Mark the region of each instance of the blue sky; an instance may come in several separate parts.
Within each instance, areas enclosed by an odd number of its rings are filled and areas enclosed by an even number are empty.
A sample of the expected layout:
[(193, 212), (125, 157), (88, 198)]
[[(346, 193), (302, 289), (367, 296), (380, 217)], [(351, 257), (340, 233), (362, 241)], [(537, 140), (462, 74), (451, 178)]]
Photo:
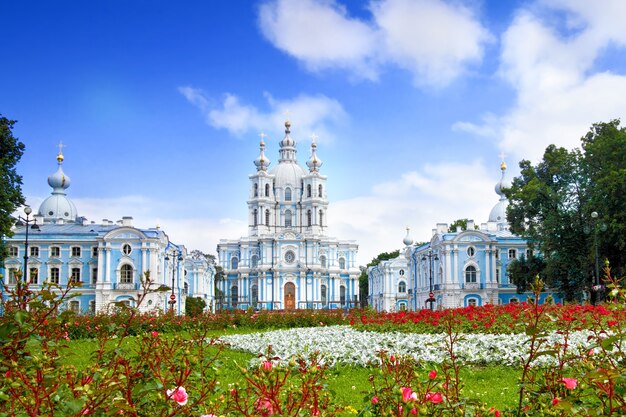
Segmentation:
[(519, 159), (538, 160), (548, 143), (575, 148), (592, 123), (625, 117), (626, 105), (626, 4), (621, 0), (454, 1), (404, 0), (342, 1), (338, 0), (192, 1), (11, 2), (3, 6), (0, 114), (18, 121), (14, 133), (27, 145), (19, 168), (28, 202), (34, 207), (51, 192), (45, 179), (56, 169), (55, 157), (60, 140), (66, 145), (64, 170), (72, 181), (68, 192), (81, 214), (94, 221), (133, 216), (138, 227), (160, 226), (176, 241), (212, 254), (219, 239), (246, 235), (246, 198), (261, 131), (267, 133), (267, 156), (275, 163), (287, 110), (302, 164), (308, 159), (311, 133), (318, 134), (318, 155), (324, 162), (321, 172), (328, 176), (330, 234), (338, 238), (358, 240), (362, 265), (378, 253), (399, 248), (408, 225), (415, 240), (428, 240), (436, 223), (468, 217), (484, 223), (497, 199), (493, 187), (499, 179), (500, 153), (505, 153), (510, 177), (515, 176)]

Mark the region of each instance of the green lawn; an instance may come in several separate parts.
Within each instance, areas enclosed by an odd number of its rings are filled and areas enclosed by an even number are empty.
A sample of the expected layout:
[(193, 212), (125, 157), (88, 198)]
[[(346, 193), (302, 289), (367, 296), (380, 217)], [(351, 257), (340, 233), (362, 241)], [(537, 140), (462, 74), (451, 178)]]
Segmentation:
[[(521, 371), (510, 367), (492, 365), (488, 366), (464, 366), (461, 371), (464, 397), (479, 400), (485, 404), (499, 408), (512, 407), (516, 404), (518, 380)], [(327, 382), (338, 404), (350, 405), (356, 409), (362, 408), (364, 398), (370, 387), (369, 379), (369, 368), (342, 366), (337, 368), (329, 370)], [(256, 356), (245, 352), (224, 349), (219, 359), (221, 363), (219, 381), (222, 386), (235, 382), (241, 378), (241, 373), (237, 365), (246, 366), (249, 360)], [(97, 347), (97, 343), (92, 340), (74, 340), (69, 342), (69, 349), (63, 353), (65, 363), (74, 365), (80, 369), (86, 367), (90, 362), (91, 354)], [(210, 336), (218, 336), (225, 333), (224, 331), (215, 331)], [(132, 344), (135, 338), (127, 338), (125, 343)], [(241, 330), (234, 330), (230, 329), (227, 333), (241, 333)], [(185, 337), (184, 333), (177, 336)], [(164, 337), (173, 337), (169, 335)]]

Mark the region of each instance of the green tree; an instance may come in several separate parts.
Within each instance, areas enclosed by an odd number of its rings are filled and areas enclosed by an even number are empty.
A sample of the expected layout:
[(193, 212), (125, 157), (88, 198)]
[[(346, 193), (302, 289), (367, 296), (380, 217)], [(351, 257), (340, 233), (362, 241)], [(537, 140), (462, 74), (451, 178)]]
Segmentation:
[[(470, 219), (464, 218), (462, 219), (458, 219), (451, 223), (448, 229), (448, 232), (452, 233), (456, 232), (456, 230), (457, 226), (461, 226), (461, 230), (467, 230), (467, 224), (469, 220)], [(473, 229), (479, 229), (479, 225), (475, 225)]]
[(16, 121), (7, 119), (0, 114), (0, 225), (0, 264), (2, 264), (6, 255), (6, 249), (4, 241), (4, 237), (12, 237), (11, 228), (14, 224), (15, 220), (12, 215), (18, 207), (24, 204), (25, 200), (21, 189), (22, 177), (17, 174), (16, 167), (17, 164), (23, 154), (25, 146), (13, 135), (12, 130)]
[(203, 311), (206, 306), (206, 301), (199, 297), (187, 297), (185, 301), (185, 315), (192, 317), (196, 317), (202, 314)]
[(512, 283), (516, 285), (517, 291), (520, 294), (531, 290), (531, 285), (534, 284), (536, 277), (538, 276), (545, 282), (546, 265), (542, 256), (536, 256), (532, 255), (527, 258), (524, 255), (517, 259), (512, 260), (508, 265), (507, 269), (509, 277)]
[(371, 262), (365, 267), (361, 267), (361, 274), (359, 278), (359, 289), (361, 296), (361, 300), (366, 300), (367, 295), (369, 292), (369, 286), (367, 272), (367, 268), (373, 266), (377, 265), (382, 261), (393, 259), (399, 256), (400, 250), (389, 252), (384, 252), (373, 258)]
[(548, 285), (559, 289), (568, 300), (576, 299), (594, 283), (596, 252), (601, 263), (604, 258), (608, 259), (615, 271), (623, 273), (626, 259), (626, 200), (626, 130), (619, 127), (619, 121), (595, 124), (582, 139), (582, 149), (567, 150), (553, 145), (548, 146), (541, 161), (534, 167), (527, 159), (520, 162), (521, 175), (513, 180), (512, 187), (505, 191), (509, 200), (507, 216), (512, 232), (526, 238), (531, 248), (538, 248), (543, 255), (545, 263), (545, 280)]

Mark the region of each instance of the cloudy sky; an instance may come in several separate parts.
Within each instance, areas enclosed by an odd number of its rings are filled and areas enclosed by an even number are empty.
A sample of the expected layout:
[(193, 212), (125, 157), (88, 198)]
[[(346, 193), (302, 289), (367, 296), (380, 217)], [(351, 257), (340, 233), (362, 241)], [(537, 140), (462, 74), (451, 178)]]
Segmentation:
[(287, 111), (302, 162), (307, 161), (312, 133), (318, 135), (318, 153), (328, 180), (330, 235), (359, 242), (361, 265), (381, 252), (399, 248), (408, 225), (415, 240), (429, 240), (434, 224), (467, 217), (484, 223), (497, 198), (492, 186), (499, 180), (500, 154), (504, 154), (512, 178), (521, 158), (537, 162), (550, 142), (573, 149), (594, 122), (623, 118), (626, 111), (626, 7), (624, 0), (548, 0), (526, 1), (476, 0), (372, 0), (154, 1), (99, 0), (7, 2), (4, 6), (0, 37), (3, 41), (0, 71), (0, 114), (19, 121), (13, 132), (27, 147), (19, 166), (28, 202), (35, 208), (51, 192), (45, 178), (56, 170), (57, 143), (64, 142), (65, 172), (72, 179), (68, 193), (83, 216), (96, 221), (132, 216), (137, 227), (161, 226), (174, 241), (214, 254), (218, 240), (246, 235), (246, 198), (261, 131), (267, 134), (267, 156), (275, 163)]

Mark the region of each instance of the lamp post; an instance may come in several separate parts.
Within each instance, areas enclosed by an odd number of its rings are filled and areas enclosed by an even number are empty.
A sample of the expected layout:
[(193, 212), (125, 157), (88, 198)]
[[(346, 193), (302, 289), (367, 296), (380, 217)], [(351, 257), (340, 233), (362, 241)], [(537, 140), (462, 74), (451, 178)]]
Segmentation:
[(594, 211), (590, 214), (592, 221), (591, 219), (591, 223), (592, 230), (588, 227), (584, 228), (585, 233), (593, 233), (594, 250), (595, 266), (595, 271), (592, 288), (595, 292), (595, 296), (592, 298), (592, 302), (595, 304), (602, 299), (600, 280), (599, 252), (598, 237), (598, 232), (599, 230), (603, 232), (607, 230), (607, 225), (603, 223), (599, 225), (597, 220), (599, 216), (598, 212)]
[(433, 286), (433, 261), (438, 261), (439, 259), (436, 253), (434, 253), (432, 249), (428, 249), (428, 253), (422, 256), (422, 261), (426, 261), (428, 258), (429, 266), (429, 277), (430, 285), (429, 298), (425, 301), (430, 304), (430, 309), (434, 311), (434, 302), (436, 301), (434, 297)]
[(270, 310), (273, 311), (274, 303), (274, 280), (274, 276), (271, 266), (268, 271), (271, 275), (272, 283), (272, 288), (271, 303)]
[[(170, 311), (173, 312), (174, 310), (174, 306), (176, 302), (175, 287), (175, 280), (176, 262), (180, 263), (183, 259), (182, 255), (180, 250), (173, 250), (172, 257), (172, 278), (171, 293), (169, 303), (170, 307)], [(164, 260), (169, 261), (170, 259), (167, 254)]]
[(30, 219), (29, 217), (32, 212), (31, 206), (27, 206), (24, 208), (24, 212), (26, 215), (26, 219), (18, 215), (18, 225), (25, 225), (25, 234), (24, 255), (23, 276), (24, 282), (30, 282), (30, 278), (27, 271), (28, 263), (28, 247), (29, 227), (30, 223), (33, 223), (32, 228), (34, 230), (40, 230), (40, 227), (36, 223), (36, 218)]
[(305, 276), (305, 295), (306, 309), (309, 309), (308, 296), (308, 286), (309, 274), (311, 273), (311, 269), (309, 268), (308, 267)]

